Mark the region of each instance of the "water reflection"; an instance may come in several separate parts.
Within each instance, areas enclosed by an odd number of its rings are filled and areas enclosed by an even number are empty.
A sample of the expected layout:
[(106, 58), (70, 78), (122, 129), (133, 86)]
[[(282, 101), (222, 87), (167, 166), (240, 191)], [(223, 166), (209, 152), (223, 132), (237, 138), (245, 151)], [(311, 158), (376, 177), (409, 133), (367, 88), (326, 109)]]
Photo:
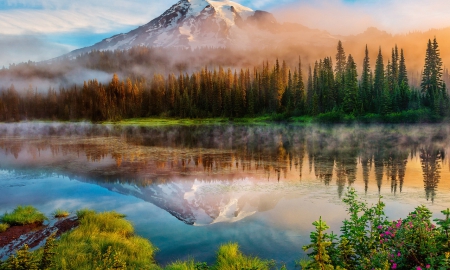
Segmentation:
[[(225, 221), (237, 221), (255, 213), (271, 209), (299, 184), (318, 183), (328, 187), (335, 186), (339, 198), (343, 195), (347, 186), (362, 185), (366, 193), (374, 189), (380, 194), (383, 186), (389, 186), (392, 194), (402, 193), (405, 186), (417, 186), (419, 177), (423, 180), (426, 199), (434, 202), (439, 193), (448, 193), (450, 173), (442, 167), (448, 160), (445, 154), (450, 145), (448, 126), (381, 126), (359, 127), (335, 126), (331, 127), (282, 125), (262, 126), (193, 126), (149, 128), (102, 126), (83, 124), (74, 125), (54, 124), (0, 124), (0, 168), (10, 170), (29, 168), (59, 173), (82, 181), (95, 182), (111, 190), (144, 199), (168, 211), (174, 216), (188, 224), (202, 225)], [(307, 192), (304, 186), (298, 186), (298, 192)], [(264, 196), (278, 190), (278, 195)], [(439, 188), (444, 178), (444, 188)]]

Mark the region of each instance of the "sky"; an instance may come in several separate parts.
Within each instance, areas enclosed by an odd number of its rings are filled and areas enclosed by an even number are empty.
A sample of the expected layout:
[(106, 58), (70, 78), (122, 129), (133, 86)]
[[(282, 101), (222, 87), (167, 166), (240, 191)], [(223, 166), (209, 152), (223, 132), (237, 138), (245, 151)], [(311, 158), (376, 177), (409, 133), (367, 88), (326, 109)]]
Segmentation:
[[(15, 63), (27, 61), (38, 61), (50, 59), (79, 48), (95, 44), (103, 39), (119, 33), (127, 32), (141, 25), (145, 24), (162, 13), (178, 0), (76, 0), (0, 0), (0, 67)], [(269, 11), (275, 14), (279, 21), (287, 21), (300, 23), (311, 28), (322, 29), (334, 34), (347, 35), (361, 33), (368, 27), (373, 26), (392, 33), (401, 33), (417, 30), (425, 30), (450, 26), (450, 2), (446, 0), (411, 0), (407, 1), (399, 0), (258, 0), (254, 1), (244, 0), (234, 0), (251, 8)]]

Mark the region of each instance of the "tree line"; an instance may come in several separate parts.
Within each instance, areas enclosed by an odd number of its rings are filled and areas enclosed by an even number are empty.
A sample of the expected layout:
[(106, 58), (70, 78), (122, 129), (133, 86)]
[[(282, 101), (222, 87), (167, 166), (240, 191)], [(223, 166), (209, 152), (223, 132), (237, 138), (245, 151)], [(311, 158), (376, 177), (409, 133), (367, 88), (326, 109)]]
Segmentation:
[(51, 88), (44, 94), (31, 87), (20, 95), (13, 85), (3, 90), (0, 96), (0, 121), (17, 121), (29, 119), (80, 120), (100, 121), (155, 116), (164, 116), (188, 118), (219, 117), (227, 117), (231, 118), (269, 114), (279, 114), (286, 117), (307, 115), (314, 116), (325, 114), (341, 114), (355, 116), (375, 114), (384, 115), (406, 111), (424, 109), (434, 116), (444, 117), (449, 114), (450, 99), (443, 77), (442, 62), (437, 41), (428, 41), (425, 61), (420, 88), (410, 87), (408, 79), (406, 62), (403, 49), (393, 48), (386, 64), (380, 47), (373, 71), (367, 46), (360, 76), (355, 62), (351, 54), (347, 56), (340, 40), (337, 46), (337, 51), (334, 65), (332, 57), (322, 58), (304, 72), (300, 58), (296, 67), (288, 67), (285, 61), (265, 62), (261, 66), (250, 69), (231, 70), (220, 67), (216, 69), (203, 68), (197, 72), (176, 75), (172, 74), (166, 75), (156, 74), (149, 80), (141, 76), (130, 77), (122, 80), (115, 74), (110, 82), (104, 84), (95, 80), (85, 81), (82, 86), (62, 87), (58, 90)]

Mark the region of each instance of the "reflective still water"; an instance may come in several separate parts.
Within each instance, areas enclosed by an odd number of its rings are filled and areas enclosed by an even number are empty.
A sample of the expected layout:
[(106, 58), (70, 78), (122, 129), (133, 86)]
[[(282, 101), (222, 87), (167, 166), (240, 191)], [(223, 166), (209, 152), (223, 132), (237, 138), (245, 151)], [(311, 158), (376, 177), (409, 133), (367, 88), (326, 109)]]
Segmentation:
[(123, 213), (134, 223), (137, 234), (146, 237), (159, 248), (156, 258), (161, 265), (179, 259), (194, 258), (199, 261), (212, 262), (219, 244), (237, 241), (245, 253), (286, 263), (288, 268), (294, 268), (294, 261), (306, 255), (300, 247), (308, 243), (313, 221), (322, 216), (336, 233), (346, 215), (345, 206), (341, 201), (349, 186), (354, 187), (362, 199), (375, 203), (381, 193), (387, 205), (386, 212), (391, 219), (403, 217), (417, 206), (423, 203), (438, 216), (440, 211), (450, 206), (450, 163), (446, 154), (450, 151), (450, 126), (436, 125), (392, 126), (304, 126), (286, 125), (248, 126), (235, 125), (203, 126), (177, 126), (150, 128), (122, 127), (80, 124), (22, 123), (0, 125), (0, 213), (11, 210), (19, 204), (31, 204), (48, 214), (58, 208), (74, 211), (86, 207), (101, 211), (115, 210)]

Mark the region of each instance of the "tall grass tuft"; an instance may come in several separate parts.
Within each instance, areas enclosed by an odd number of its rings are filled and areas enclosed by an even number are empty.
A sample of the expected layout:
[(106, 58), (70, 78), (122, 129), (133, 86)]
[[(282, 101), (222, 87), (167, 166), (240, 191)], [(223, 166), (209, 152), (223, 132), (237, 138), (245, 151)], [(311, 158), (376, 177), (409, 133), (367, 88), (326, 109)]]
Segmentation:
[(18, 206), (18, 207), (11, 212), (12, 213), (7, 213), (7, 212), (1, 217), (1, 221), (8, 224), (12, 226), (19, 225), (24, 225), (36, 223), (42, 223), (47, 219), (45, 215), (32, 206)]
[(95, 212), (96, 211), (92, 210), (86, 208), (82, 208), (84, 209), (77, 210), (76, 213), (78, 219), (82, 219), (84, 216), (88, 215), (95, 214)]
[(53, 213), (53, 216), (56, 218), (64, 218), (69, 216), (71, 214), (68, 211), (60, 209), (56, 209)]
[(0, 223), (0, 233), (4, 232), (10, 227), (9, 224), (4, 223)]
[(80, 225), (74, 230), (69, 233), (62, 235), (53, 251), (55, 254), (54, 264), (56, 269), (125, 269), (158, 269), (154, 259), (154, 255), (156, 248), (147, 240), (140, 237), (134, 236), (134, 230), (132, 224), (128, 221), (123, 219), (123, 215), (113, 212), (97, 213), (90, 210), (77, 211), (77, 215), (80, 219)]
[(177, 261), (168, 265), (163, 269), (165, 270), (199, 270), (198, 267), (199, 269), (198, 265), (193, 261), (195, 260), (189, 259), (191, 260), (183, 261)]
[(215, 268), (223, 270), (246, 269), (256, 269), (260, 270), (269, 269), (273, 267), (274, 265), (273, 261), (267, 261), (256, 257), (246, 256), (242, 254), (237, 243), (229, 243), (221, 246), (217, 254), (217, 260)]

